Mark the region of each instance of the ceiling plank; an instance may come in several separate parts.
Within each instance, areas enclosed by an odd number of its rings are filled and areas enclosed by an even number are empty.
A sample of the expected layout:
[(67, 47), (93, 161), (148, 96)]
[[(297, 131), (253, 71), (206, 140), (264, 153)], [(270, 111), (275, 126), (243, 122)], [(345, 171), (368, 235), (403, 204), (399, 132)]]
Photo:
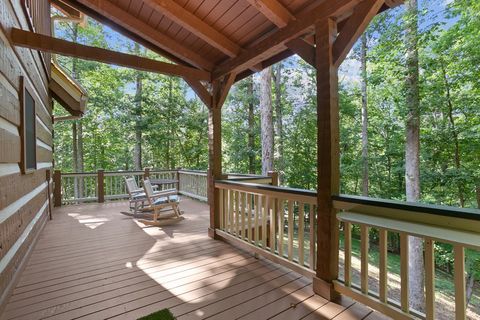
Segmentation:
[(302, 36), (306, 29), (310, 28), (315, 22), (323, 19), (337, 15), (338, 13), (352, 9), (359, 1), (353, 0), (338, 0), (333, 3), (329, 1), (325, 1), (312, 8), (297, 15), (296, 20), (291, 21), (287, 26), (278, 30), (269, 36), (263, 39), (251, 47), (247, 49), (236, 57), (229, 59), (214, 69), (212, 78), (217, 79), (231, 72), (239, 73), (248, 68), (279, 53), (284, 50), (284, 43), (295, 38)]
[(227, 37), (184, 8), (172, 0), (144, 0), (145, 3), (149, 5), (157, 11), (163, 14), (176, 23), (186, 29), (222, 52), (231, 57), (237, 56), (240, 52), (241, 48)]
[(116, 24), (130, 31), (172, 55), (196, 67), (206, 70), (211, 71), (213, 67), (213, 63), (184, 46), (180, 44), (173, 39), (163, 34), (154, 28), (139, 19), (134, 17), (125, 11), (109, 1), (81, 0), (75, 1), (92, 10)]
[(285, 27), (290, 21), (295, 20), (295, 16), (285, 7), (281, 3), (276, 0), (246, 0), (272, 22), (277, 26), (281, 28)]
[(210, 72), (200, 70), (185, 66), (172, 64), (150, 59), (90, 46), (83, 45), (19, 29), (12, 28), (10, 35), (12, 43), (17, 46), (26, 47), (31, 49), (84, 59), (127, 67), (140, 70), (176, 76), (186, 77), (187, 76), (194, 79), (210, 81)]
[(333, 46), (333, 54), (334, 64), (337, 68), (341, 64), (356, 41), (366, 29), (373, 18), (380, 10), (384, 3), (384, 0), (366, 0), (362, 2), (355, 8), (353, 13), (347, 21), (337, 38)]
[(291, 40), (290, 41), (286, 43), (286, 45), (290, 50), (294, 52), (301, 57), (301, 58), (312, 66), (315, 67), (315, 47), (308, 43), (304, 40), (299, 38)]

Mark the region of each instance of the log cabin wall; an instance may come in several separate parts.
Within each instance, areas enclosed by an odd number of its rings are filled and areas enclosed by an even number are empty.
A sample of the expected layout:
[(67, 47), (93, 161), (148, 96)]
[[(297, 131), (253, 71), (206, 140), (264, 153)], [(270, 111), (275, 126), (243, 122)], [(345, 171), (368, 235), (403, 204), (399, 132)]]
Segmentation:
[[(0, 5), (0, 313), (9, 295), (27, 257), (48, 217), (49, 199), (47, 184), (47, 173), (52, 167), (52, 102), (48, 88), (50, 73), (50, 55), (27, 49), (13, 46), (9, 38), (10, 29), (14, 27), (50, 35), (50, 5), (48, 0), (27, 1), (23, 0), (1, 0)], [(21, 126), (23, 86), (22, 81), (35, 102), (36, 169), (28, 173), (22, 173), (22, 130)]]

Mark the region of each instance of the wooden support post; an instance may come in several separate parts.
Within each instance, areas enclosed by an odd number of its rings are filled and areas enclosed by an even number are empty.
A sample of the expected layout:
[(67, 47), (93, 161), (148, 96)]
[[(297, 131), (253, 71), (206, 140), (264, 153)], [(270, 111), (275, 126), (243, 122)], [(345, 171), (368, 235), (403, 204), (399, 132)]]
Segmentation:
[(101, 169), (97, 171), (97, 191), (98, 203), (104, 203), (105, 198), (104, 181), (104, 171), (105, 170)]
[(144, 170), (144, 174), (143, 176), (144, 180), (148, 179), (150, 176), (150, 169), (149, 167), (145, 167)]
[[(181, 169), (182, 168), (177, 168), (176, 171), (176, 188), (177, 194), (180, 190), (180, 176), (179, 172)], [(197, 184), (198, 186), (198, 183)]]
[(54, 184), (54, 207), (60, 207), (62, 204), (61, 182), (61, 171), (59, 170), (55, 170), (54, 172), (54, 176), (53, 180)]
[(316, 53), (315, 57), (317, 78), (317, 160), (317, 218), (317, 263), (316, 276), (313, 280), (313, 288), (316, 293), (329, 300), (333, 300), (338, 296), (333, 287), (333, 282), (338, 276), (338, 224), (331, 196), (339, 193), (339, 120), (338, 97), (338, 70), (334, 65), (332, 48), (337, 34), (336, 20), (328, 18), (317, 22), (315, 26)]
[(51, 178), (51, 171), (52, 170), (48, 169), (46, 171), (47, 193), (47, 199), (48, 205), (49, 219), (52, 220), (52, 215), (51, 198), (51, 190), (50, 186)]
[(220, 179), (222, 174), (222, 164), (221, 133), (221, 108), (209, 107), (208, 120), (209, 155), (208, 186), (208, 201), (210, 209), (210, 219), (209, 236), (213, 238), (215, 237), (215, 229), (219, 227), (219, 214), (218, 210), (219, 206), (219, 195), (217, 190), (215, 190), (215, 180)]
[(279, 175), (277, 171), (269, 171), (268, 174), (269, 178), (270, 176), (272, 180), (271, 185), (274, 186), (278, 186), (279, 184)]

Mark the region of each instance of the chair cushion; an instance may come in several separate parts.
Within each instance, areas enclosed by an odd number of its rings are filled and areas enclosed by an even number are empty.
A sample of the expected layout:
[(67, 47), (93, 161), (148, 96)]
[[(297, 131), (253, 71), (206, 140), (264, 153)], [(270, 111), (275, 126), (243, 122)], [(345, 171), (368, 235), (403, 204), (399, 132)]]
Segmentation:
[(161, 197), (155, 200), (154, 205), (164, 204), (172, 202), (179, 202), (179, 197), (176, 195), (172, 195), (168, 197)]

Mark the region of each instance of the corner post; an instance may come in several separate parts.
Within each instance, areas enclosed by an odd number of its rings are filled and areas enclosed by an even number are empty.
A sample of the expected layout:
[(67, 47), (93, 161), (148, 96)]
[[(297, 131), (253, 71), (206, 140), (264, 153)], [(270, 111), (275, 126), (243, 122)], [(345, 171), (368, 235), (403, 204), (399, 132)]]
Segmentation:
[(103, 203), (105, 202), (105, 198), (104, 179), (104, 171), (105, 170), (101, 169), (97, 171), (97, 191), (98, 203)]
[(149, 167), (145, 167), (144, 170), (143, 179), (145, 180), (149, 178), (150, 176), (150, 169)]
[(274, 186), (279, 186), (279, 175), (278, 171), (269, 171), (268, 174), (269, 177), (271, 177), (271, 185)]
[(51, 193), (51, 186), (50, 188), (51, 180), (51, 171), (52, 170), (48, 169), (46, 171), (47, 193), (48, 210), (49, 214), (49, 220), (52, 220), (52, 214)]
[(208, 119), (209, 157), (208, 182), (208, 200), (210, 211), (210, 224), (208, 233), (211, 238), (215, 238), (215, 229), (219, 227), (219, 204), (220, 202), (218, 190), (215, 189), (215, 180), (220, 179), (222, 174), (222, 160), (221, 137), (221, 108), (213, 107), (209, 107)]
[(60, 207), (62, 204), (62, 198), (61, 187), (62, 189), (61, 182), (61, 172), (60, 170), (56, 170), (55, 169), (53, 178), (54, 186), (54, 207)]
[(317, 255), (316, 276), (313, 280), (313, 288), (316, 293), (329, 300), (335, 299), (338, 295), (333, 286), (333, 282), (338, 276), (338, 223), (336, 217), (336, 211), (333, 206), (332, 195), (339, 194), (339, 119), (338, 96), (338, 69), (335, 65), (332, 48), (337, 35), (337, 26), (335, 20), (329, 18), (317, 22), (315, 26), (315, 38), (316, 44), (315, 53), (317, 88), (317, 192)]

